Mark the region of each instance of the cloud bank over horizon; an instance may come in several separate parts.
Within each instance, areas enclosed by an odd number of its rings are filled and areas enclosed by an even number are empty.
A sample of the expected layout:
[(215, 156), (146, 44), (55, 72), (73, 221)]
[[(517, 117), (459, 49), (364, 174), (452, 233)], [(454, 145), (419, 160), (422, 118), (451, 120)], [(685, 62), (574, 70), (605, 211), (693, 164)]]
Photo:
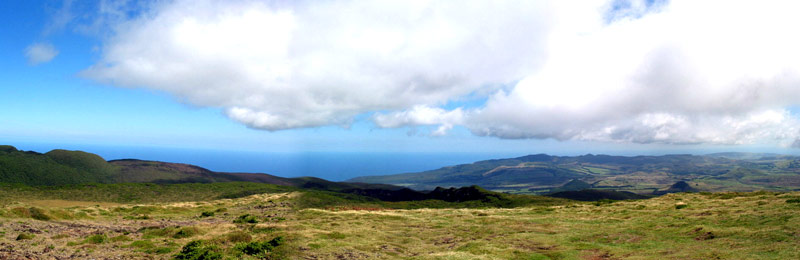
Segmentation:
[[(455, 126), (465, 127), (478, 136), (634, 143), (694, 144), (773, 144), (796, 148), (800, 135), (800, 118), (791, 111), (800, 104), (800, 39), (792, 27), (800, 23), (796, 3), (773, 1), (747, 2), (713, 1), (504, 1), (500, 2), (480, 1), (389, 1), (377, 3), (360, 1), (305, 2), (177, 0), (152, 3), (137, 16), (111, 24), (98, 62), (81, 73), (84, 77), (119, 87), (146, 88), (163, 91), (191, 105), (222, 108), (227, 116), (252, 128), (270, 131), (335, 125), (347, 127), (358, 115), (369, 115), (376, 126), (386, 128), (433, 126), (431, 136), (442, 136)], [(473, 107), (451, 107), (466, 97), (485, 97), (486, 103)]]

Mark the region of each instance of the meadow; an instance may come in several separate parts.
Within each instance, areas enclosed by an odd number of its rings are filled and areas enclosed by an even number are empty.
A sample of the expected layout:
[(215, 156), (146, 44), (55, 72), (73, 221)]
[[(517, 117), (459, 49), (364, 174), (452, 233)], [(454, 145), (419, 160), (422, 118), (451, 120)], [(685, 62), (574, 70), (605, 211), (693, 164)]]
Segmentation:
[[(800, 192), (699, 193), (678, 193), (644, 200), (581, 202), (528, 195), (526, 203), (504, 207), (483, 203), (447, 203), (439, 201), (401, 202), (382, 202), (361, 197), (321, 191), (293, 190), (272, 185), (236, 187), (244, 183), (220, 184), (105, 184), (87, 188), (83, 186), (63, 186), (50, 193), (35, 188), (5, 185), (0, 189), (0, 259), (50, 258), (147, 259), (800, 259), (800, 218)], [(131, 200), (130, 193), (146, 195), (147, 199)], [(116, 197), (102, 195), (125, 189)], [(234, 195), (232, 190), (245, 190)]]

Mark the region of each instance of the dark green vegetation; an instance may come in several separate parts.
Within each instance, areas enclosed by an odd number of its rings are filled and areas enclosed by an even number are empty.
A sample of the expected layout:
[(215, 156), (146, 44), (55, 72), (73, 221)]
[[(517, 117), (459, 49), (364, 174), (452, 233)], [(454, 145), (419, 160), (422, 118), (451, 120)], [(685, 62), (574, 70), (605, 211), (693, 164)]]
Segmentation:
[(553, 193), (548, 195), (552, 197), (569, 199), (573, 200), (588, 201), (611, 200), (621, 200), (640, 199), (644, 199), (651, 198), (648, 196), (640, 195), (635, 193), (623, 191), (605, 190), (586, 189), (578, 191), (562, 191)]
[(429, 190), (439, 186), (444, 187), (458, 187), (472, 185), (478, 185), (487, 189), (501, 192), (542, 194), (565, 191), (577, 191), (585, 189), (609, 189), (634, 192), (641, 194), (663, 194), (675, 192), (706, 191), (749, 191), (762, 190), (785, 191), (800, 190), (800, 157), (765, 154), (737, 153), (722, 153), (702, 156), (691, 155), (638, 156), (632, 157), (600, 155), (589, 155), (570, 157), (551, 156), (543, 154), (532, 155), (515, 158), (481, 161), (470, 164), (457, 165), (424, 172), (392, 175), (359, 177), (349, 180), (356, 182), (393, 184), (420, 190)]

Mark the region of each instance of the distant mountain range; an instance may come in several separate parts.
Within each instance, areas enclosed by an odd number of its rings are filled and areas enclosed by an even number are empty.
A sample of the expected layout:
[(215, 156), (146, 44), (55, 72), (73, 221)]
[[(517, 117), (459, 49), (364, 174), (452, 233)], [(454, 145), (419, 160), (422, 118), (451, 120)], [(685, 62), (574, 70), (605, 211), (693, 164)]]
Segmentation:
[(489, 190), (516, 193), (542, 194), (589, 189), (608, 189), (633, 192), (641, 194), (659, 194), (684, 191), (738, 191), (771, 190), (779, 191), (800, 190), (800, 157), (774, 154), (742, 153), (718, 153), (706, 155), (691, 155), (683, 154), (656, 156), (611, 156), (607, 155), (555, 156), (539, 154), (507, 159), (488, 160), (446, 167), (429, 171), (380, 176), (370, 176), (354, 178), (347, 181), (354, 182), (391, 184), (421, 190), (427, 190), (437, 187), (458, 187), (468, 185), (478, 185)]
[[(800, 190), (800, 157), (772, 154), (738, 153), (721, 153), (705, 155), (623, 156), (596, 155), (570, 156), (554, 156), (539, 154), (507, 159), (488, 160), (446, 167), (429, 171), (391, 175), (358, 177), (344, 182), (335, 182), (313, 177), (286, 178), (262, 173), (238, 173), (216, 172), (200, 167), (186, 164), (128, 159), (107, 161), (95, 154), (79, 151), (53, 150), (44, 154), (30, 151), (21, 151), (12, 146), (0, 146), (0, 183), (15, 183), (29, 185), (60, 185), (98, 183), (161, 183), (166, 184), (185, 183), (246, 182), (266, 183), (301, 188), (348, 193), (391, 201), (423, 200), (430, 199), (457, 201), (489, 194), (484, 188), (491, 191), (520, 194), (550, 194), (554, 196), (580, 199), (584, 197), (618, 199), (642, 198), (630, 194), (659, 195), (676, 192), (773, 190), (778, 191)], [(466, 187), (459, 189), (446, 189), (451, 187)]]
[(107, 161), (98, 155), (81, 151), (53, 150), (44, 154), (30, 151), (21, 151), (12, 146), (0, 145), (0, 184), (14, 184), (32, 186), (65, 186), (81, 184), (142, 183), (170, 184), (197, 183), (252, 182), (286, 186), (305, 191), (313, 190), (330, 192), (358, 197), (368, 197), (384, 201), (414, 201), (433, 200), (453, 202), (479, 201), (478, 205), (511, 206), (538, 200), (527, 198), (521, 198), (489, 191), (476, 186), (446, 189), (442, 188), (422, 192), (395, 185), (339, 182), (335, 182), (313, 177), (286, 178), (262, 173), (236, 173), (216, 172), (200, 167), (186, 164), (128, 159)]

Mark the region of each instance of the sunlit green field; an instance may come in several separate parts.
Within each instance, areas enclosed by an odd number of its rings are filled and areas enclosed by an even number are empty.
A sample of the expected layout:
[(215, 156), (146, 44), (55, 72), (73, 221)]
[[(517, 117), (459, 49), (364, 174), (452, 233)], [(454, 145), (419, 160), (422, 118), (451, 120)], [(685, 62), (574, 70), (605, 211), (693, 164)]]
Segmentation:
[(543, 205), (512, 208), (490, 208), (390, 209), (384, 204), (360, 202), (328, 207), (309, 207), (305, 200), (320, 200), (326, 197), (297, 191), (260, 194), (232, 199), (201, 200), (190, 202), (144, 203), (97, 202), (31, 198), (4, 202), (0, 210), (0, 258), (51, 258), (60, 257), (89, 258), (224, 259), (573, 259), (800, 259), (800, 193), (715, 193), (673, 194), (647, 200), (585, 203), (561, 200)]

